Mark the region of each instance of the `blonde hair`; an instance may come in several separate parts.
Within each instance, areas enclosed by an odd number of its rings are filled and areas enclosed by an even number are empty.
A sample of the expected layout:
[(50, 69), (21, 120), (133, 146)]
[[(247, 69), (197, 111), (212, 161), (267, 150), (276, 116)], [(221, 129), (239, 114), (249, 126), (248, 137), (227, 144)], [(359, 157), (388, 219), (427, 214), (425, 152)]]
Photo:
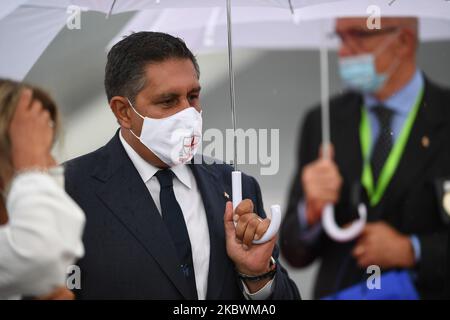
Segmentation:
[(13, 117), (23, 89), (32, 89), (32, 100), (37, 100), (41, 102), (44, 109), (48, 111), (54, 124), (54, 140), (55, 142), (60, 125), (58, 109), (54, 101), (50, 96), (50, 95), (41, 89), (27, 84), (5, 79), (0, 79), (0, 168), (8, 172), (12, 172), (11, 154), (11, 143), (9, 135), (9, 127)]

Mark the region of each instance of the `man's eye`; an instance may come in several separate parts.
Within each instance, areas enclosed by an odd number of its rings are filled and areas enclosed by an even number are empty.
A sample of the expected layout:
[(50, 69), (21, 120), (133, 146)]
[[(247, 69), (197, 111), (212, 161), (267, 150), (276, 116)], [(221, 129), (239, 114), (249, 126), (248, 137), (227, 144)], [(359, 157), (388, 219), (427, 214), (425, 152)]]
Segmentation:
[(188, 98), (191, 100), (195, 100), (199, 98), (199, 95), (193, 95)]
[(175, 103), (175, 99), (168, 99), (170, 100), (166, 100), (162, 101), (162, 104), (167, 105), (173, 105)]

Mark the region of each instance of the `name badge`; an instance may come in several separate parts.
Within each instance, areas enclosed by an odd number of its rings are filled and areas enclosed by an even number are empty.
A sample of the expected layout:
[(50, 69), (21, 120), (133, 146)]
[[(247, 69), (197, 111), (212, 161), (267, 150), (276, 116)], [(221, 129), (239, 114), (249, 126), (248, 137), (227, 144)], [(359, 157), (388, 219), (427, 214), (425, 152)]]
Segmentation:
[(446, 176), (446, 178), (437, 179), (435, 182), (437, 197), (439, 205), (441, 218), (445, 224), (450, 225), (450, 178)]
[(449, 217), (450, 215), (450, 181), (444, 181), (443, 184), (443, 194), (442, 205), (445, 212)]

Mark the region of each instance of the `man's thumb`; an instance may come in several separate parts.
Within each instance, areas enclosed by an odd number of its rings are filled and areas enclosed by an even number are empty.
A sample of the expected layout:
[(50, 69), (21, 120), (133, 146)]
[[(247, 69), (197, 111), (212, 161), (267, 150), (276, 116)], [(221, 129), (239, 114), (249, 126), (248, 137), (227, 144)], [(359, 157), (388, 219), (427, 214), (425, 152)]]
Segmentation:
[(227, 236), (231, 236), (231, 235), (235, 236), (235, 228), (233, 220), (233, 211), (232, 202), (230, 201), (229, 200), (226, 204), (224, 216), (224, 225)]

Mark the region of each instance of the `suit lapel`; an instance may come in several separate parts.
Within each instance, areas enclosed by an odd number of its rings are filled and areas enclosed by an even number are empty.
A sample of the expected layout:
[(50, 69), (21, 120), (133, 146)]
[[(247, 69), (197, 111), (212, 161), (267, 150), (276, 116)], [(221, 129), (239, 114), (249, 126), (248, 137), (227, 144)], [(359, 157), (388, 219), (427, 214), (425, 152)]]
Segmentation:
[(193, 172), (202, 197), (207, 217), (210, 239), (210, 257), (207, 292), (207, 299), (219, 299), (226, 274), (229, 269), (230, 261), (226, 253), (226, 246), (223, 219), (225, 205), (227, 200), (224, 195), (224, 185), (217, 172), (213, 171), (211, 167), (204, 164), (193, 164), (189, 166)]
[(424, 170), (434, 154), (439, 150), (445, 138), (443, 135), (445, 131), (444, 128), (445, 120), (442, 116), (441, 107), (441, 102), (433, 90), (433, 86), (426, 80), (425, 87), (425, 93), (405, 149), (396, 171), (391, 181), (386, 190), (382, 200), (379, 205), (380, 212), (384, 215), (394, 213), (384, 212), (383, 207), (388, 207), (390, 202), (400, 198), (413, 184), (416, 179)]
[(106, 145), (104, 158), (92, 176), (104, 183), (97, 191), (97, 195), (126, 228), (156, 261), (172, 282), (186, 299), (194, 299), (190, 291), (186, 280), (178, 267), (178, 261), (175, 248), (166, 227), (148, 190), (125, 151), (119, 139), (118, 134)]
[(362, 167), (362, 157), (361, 146), (359, 138), (359, 129), (360, 123), (362, 102), (360, 97), (356, 95), (352, 95), (347, 103), (348, 104), (345, 109), (341, 108), (334, 108), (334, 114), (332, 114), (331, 119), (337, 119), (337, 124), (335, 127), (331, 122), (331, 138), (335, 148), (335, 158), (339, 167), (343, 172), (343, 176), (348, 177), (347, 183), (351, 185), (355, 183), (359, 183), (361, 179)]
[(339, 224), (344, 224), (356, 218), (357, 213), (347, 208), (353, 208), (354, 202), (361, 202), (363, 198), (353, 199), (357, 196), (355, 191), (361, 191), (360, 186), (362, 167), (362, 158), (361, 147), (359, 137), (359, 127), (361, 112), (362, 101), (359, 95), (352, 94), (346, 99), (334, 107), (331, 119), (337, 119), (331, 123), (331, 138), (335, 148), (335, 159), (341, 174), (345, 180), (341, 192), (340, 201), (337, 205), (337, 210), (340, 214), (336, 215), (336, 219)]

